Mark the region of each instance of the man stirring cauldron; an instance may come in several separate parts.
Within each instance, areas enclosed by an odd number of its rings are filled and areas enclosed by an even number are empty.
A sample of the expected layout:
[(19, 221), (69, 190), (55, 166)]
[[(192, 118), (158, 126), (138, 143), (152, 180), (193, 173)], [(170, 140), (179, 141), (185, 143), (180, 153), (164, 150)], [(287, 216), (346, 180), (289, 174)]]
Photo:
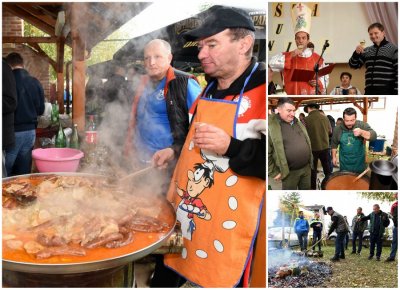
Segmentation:
[(364, 140), (374, 141), (377, 137), (376, 133), (369, 125), (369, 124), (362, 121), (356, 120), (357, 116), (357, 111), (353, 108), (346, 108), (343, 113), (343, 123), (335, 127), (332, 138), (332, 161), (335, 166), (339, 164), (336, 156), (338, 145), (339, 147), (340, 171), (346, 171), (360, 173), (366, 169), (365, 156), (365, 144)]
[[(198, 41), (199, 52), (198, 57), (205, 72), (210, 78), (207, 86), (190, 111), (193, 116), (191, 126), (175, 170), (168, 195), (169, 200), (178, 206), (182, 200), (179, 188), (186, 188), (188, 181), (188, 170), (192, 170), (196, 164), (203, 163), (213, 170), (213, 185), (202, 192), (201, 199), (213, 217), (209, 220), (196, 218), (196, 230), (190, 239), (184, 238), (184, 250), (182, 255), (166, 255), (165, 264), (190, 281), (204, 287), (233, 287), (239, 285), (246, 286), (249, 276), (254, 244), (257, 234), (265, 190), (266, 164), (265, 136), (266, 126), (266, 71), (265, 64), (257, 62), (252, 55), (255, 38), (255, 27), (248, 13), (240, 9), (213, 5), (201, 26), (184, 34), (185, 39)], [(201, 182), (202, 170), (200, 169), (197, 179)], [(256, 247), (254, 257), (259, 257)], [(221, 163), (228, 166), (224, 169)]]

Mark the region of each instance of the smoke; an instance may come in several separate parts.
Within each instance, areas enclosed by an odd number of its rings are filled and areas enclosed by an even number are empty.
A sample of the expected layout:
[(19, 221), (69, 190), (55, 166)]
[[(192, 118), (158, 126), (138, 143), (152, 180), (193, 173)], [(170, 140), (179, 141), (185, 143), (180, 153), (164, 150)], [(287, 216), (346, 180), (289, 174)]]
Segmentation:
[(279, 250), (270, 250), (268, 253), (268, 268), (277, 267), (285, 265), (287, 265), (290, 263), (291, 259), (298, 259), (295, 257), (296, 258), (291, 257), (293, 252), (289, 249), (281, 249)]

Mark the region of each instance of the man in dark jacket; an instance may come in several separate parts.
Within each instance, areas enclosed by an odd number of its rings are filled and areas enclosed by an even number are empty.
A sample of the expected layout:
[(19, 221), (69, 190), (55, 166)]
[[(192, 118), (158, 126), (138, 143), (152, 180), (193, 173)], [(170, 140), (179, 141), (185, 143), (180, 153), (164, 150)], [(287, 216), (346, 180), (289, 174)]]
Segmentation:
[(6, 58), (6, 62), (11, 66), (15, 78), (17, 91), (18, 103), (14, 116), (15, 144), (12, 148), (6, 150), (6, 169), (9, 176), (13, 175), (28, 174), (31, 172), (32, 162), (32, 151), (35, 141), (37, 122), (37, 116), (44, 114), (44, 93), (43, 88), (39, 81), (28, 73), (24, 68), (24, 61), (20, 54), (16, 53), (10, 53)]
[(7, 177), (7, 172), (5, 166), (5, 158), (6, 150), (11, 148), (15, 145), (14, 124), (14, 113), (17, 106), (17, 96), (15, 79), (10, 66), (3, 59), (2, 66), (2, 129), (2, 148), (3, 152), (2, 161), (2, 178)]
[(330, 165), (329, 142), (329, 135), (332, 131), (329, 120), (326, 116), (320, 113), (318, 104), (313, 103), (305, 106), (304, 111), (309, 115), (304, 119), (307, 125), (306, 127), (311, 143), (313, 158), (313, 167), (311, 173), (311, 189), (316, 189), (317, 171), (318, 160), (320, 160), (322, 165), (325, 177), (326, 179), (331, 173)]
[[(351, 228), (353, 233), (352, 238), (352, 253), (350, 254), (356, 254), (360, 255), (362, 248), (362, 243), (364, 231), (366, 230), (368, 223), (369, 222), (358, 220), (366, 215), (363, 214), (361, 206), (360, 208), (357, 208), (357, 214), (353, 217), (352, 222)], [(358, 238), (358, 248), (356, 252), (356, 241)]]
[(300, 245), (301, 251), (306, 250), (307, 250), (308, 240), (308, 234), (310, 226), (309, 225), (308, 221), (304, 218), (303, 211), (299, 211), (298, 216), (295, 220), (294, 226), (294, 230), (298, 237), (298, 240)]
[(309, 226), (313, 228), (313, 243), (314, 245), (312, 249), (314, 252), (315, 248), (315, 244), (319, 241), (318, 246), (319, 251), (321, 251), (321, 244), (320, 239), (321, 241), (321, 236), (323, 228), (323, 224), (320, 218), (320, 217), (319, 213), (315, 213), (314, 217), (311, 221)]
[(395, 261), (395, 257), (397, 252), (398, 240), (398, 193), (394, 193), (394, 198), (397, 200), (392, 204), (391, 209), (391, 215), (393, 222), (394, 226), (393, 227), (393, 238), (391, 246), (391, 251), (389, 256), (386, 260), (386, 262), (390, 262)]
[(369, 228), (370, 234), (370, 254), (368, 258), (370, 261), (374, 257), (375, 249), (376, 244), (376, 260), (380, 262), (380, 258), (382, 250), (383, 235), (385, 231), (385, 228), (389, 225), (390, 221), (388, 215), (380, 210), (380, 206), (376, 203), (373, 207), (373, 211), (367, 216), (361, 218), (358, 220), (363, 221), (370, 220)]
[(348, 228), (344, 218), (342, 215), (334, 211), (332, 207), (328, 207), (327, 210), (328, 213), (331, 217), (332, 224), (331, 225), (328, 232), (328, 237), (334, 232), (332, 231), (336, 231), (337, 235), (335, 242), (335, 253), (333, 258), (331, 258), (331, 261), (338, 261), (341, 259), (345, 259), (344, 242), (345, 236), (346, 236), (348, 232)]

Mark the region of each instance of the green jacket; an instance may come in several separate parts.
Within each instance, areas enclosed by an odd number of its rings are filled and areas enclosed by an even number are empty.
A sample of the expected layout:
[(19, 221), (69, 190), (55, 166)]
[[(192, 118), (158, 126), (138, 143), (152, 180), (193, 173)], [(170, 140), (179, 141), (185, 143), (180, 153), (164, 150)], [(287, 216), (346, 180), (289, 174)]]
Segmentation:
[(375, 214), (374, 212), (371, 212), (369, 215), (362, 218), (361, 217), (361, 221), (363, 221), (370, 220), (369, 227), (369, 232), (372, 234), (374, 234), (374, 229), (375, 219), (378, 218), (379, 218), (379, 236), (382, 237), (385, 231), (385, 228), (389, 226), (390, 222), (388, 215), (384, 212), (380, 210), (378, 213), (379, 214)]
[[(283, 141), (280, 124), (279, 117), (275, 114), (269, 114), (268, 119), (268, 177), (276, 177), (280, 172), (282, 180), (286, 178), (289, 174), (289, 169), (284, 150)], [(312, 168), (312, 156), (311, 143), (307, 133), (306, 129), (302, 123), (296, 119), (296, 123), (301, 129), (304, 134), (306, 141), (309, 146), (310, 150), (310, 165)]]
[[(332, 139), (331, 146), (332, 144), (332, 149), (337, 149), (340, 142), (340, 140), (343, 130), (345, 130), (350, 131), (345, 126), (343, 122), (340, 126), (336, 126), (334, 129)], [(373, 141), (377, 139), (377, 135), (375, 131), (369, 126), (369, 124), (362, 121), (356, 120), (356, 122), (354, 128), (359, 128), (366, 131), (369, 131), (371, 134), (369, 141)]]
[(328, 118), (320, 114), (319, 110), (312, 110), (309, 114), (305, 119), (306, 123), (306, 127), (311, 143), (312, 151), (318, 151), (325, 150), (329, 148), (329, 136), (331, 129), (330, 123)]

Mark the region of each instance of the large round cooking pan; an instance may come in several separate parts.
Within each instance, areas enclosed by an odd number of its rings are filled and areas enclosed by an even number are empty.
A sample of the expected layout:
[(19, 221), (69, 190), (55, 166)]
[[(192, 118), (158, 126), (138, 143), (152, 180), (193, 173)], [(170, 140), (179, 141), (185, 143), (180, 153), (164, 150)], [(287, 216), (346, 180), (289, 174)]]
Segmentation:
[[(176, 222), (176, 215), (173, 207), (163, 196), (162, 199), (162, 207), (161, 214), (157, 218), (170, 224), (170, 230), (157, 237), (158, 239), (150, 243), (139, 249), (134, 248), (135, 239), (130, 245), (123, 247), (125, 249), (118, 255), (87, 262), (82, 262), (60, 263), (54, 264), (44, 263), (39, 260), (31, 262), (22, 262), (17, 260), (12, 257), (8, 259), (3, 256), (3, 262), (2, 260), (3, 269), (14, 271), (30, 273), (57, 274), (69, 274), (89, 272), (112, 268), (123, 265), (148, 255), (157, 249), (162, 246), (163, 242), (173, 233)], [(4, 178), (3, 182), (9, 181), (13, 182), (23, 179), (49, 175), (67, 176), (92, 177), (101, 177), (97, 175), (80, 173), (59, 173), (53, 174), (47, 173), (45, 174), (31, 174), (18, 176), (16, 177)]]
[(329, 176), (323, 180), (321, 186), (323, 190), (368, 190), (370, 181), (369, 177), (365, 175), (357, 181), (353, 182), (359, 174), (353, 172), (345, 171), (338, 171), (333, 173)]

